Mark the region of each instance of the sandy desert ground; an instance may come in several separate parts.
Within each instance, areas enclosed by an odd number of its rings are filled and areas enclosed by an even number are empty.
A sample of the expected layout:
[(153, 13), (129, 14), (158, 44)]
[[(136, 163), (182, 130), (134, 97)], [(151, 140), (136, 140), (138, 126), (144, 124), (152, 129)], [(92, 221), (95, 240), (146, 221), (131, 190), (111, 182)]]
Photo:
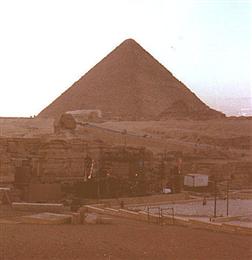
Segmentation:
[(39, 136), (47, 134), (52, 134), (54, 130), (53, 129), (53, 124), (54, 120), (52, 119), (48, 119), (26, 118), (14, 118), (0, 117), (0, 137), (30, 137)]
[[(114, 218), (113, 223), (105, 225), (49, 225), (0, 224), (0, 258), (4, 260), (15, 259), (22, 259), (26, 260), (35, 259), (123, 259), (157, 259), (161, 260), (172, 259), (229, 259), (227, 260), (236, 259), (249, 260), (252, 256), (251, 247), (252, 237), (227, 234), (175, 226), (161, 226), (123, 219)], [(0, 215), (3, 215), (3, 210)]]
[(199, 121), (193, 120), (177, 120), (155, 121), (108, 121), (100, 123), (93, 123), (79, 122), (75, 131), (62, 131), (56, 135), (54, 133), (54, 120), (41, 118), (0, 118), (0, 137), (22, 137), (26, 138), (37, 137), (67, 138), (83, 138), (87, 140), (96, 141), (115, 145), (144, 146), (155, 152), (162, 152), (172, 150), (181, 150), (185, 152), (191, 153), (195, 152), (196, 144), (198, 150), (203, 153), (213, 154), (238, 159), (244, 161), (251, 161), (252, 157), (252, 120), (241, 118), (231, 118)]

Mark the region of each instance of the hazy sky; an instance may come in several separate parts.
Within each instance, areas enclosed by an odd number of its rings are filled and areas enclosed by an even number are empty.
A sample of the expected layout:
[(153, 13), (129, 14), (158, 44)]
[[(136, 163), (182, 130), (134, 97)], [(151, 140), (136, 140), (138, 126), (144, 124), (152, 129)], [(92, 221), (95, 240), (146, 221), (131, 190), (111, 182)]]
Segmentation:
[(224, 98), (246, 97), (251, 96), (252, 82), (251, 73), (252, 47), (251, 34), (252, 27), (251, 23), (252, 1), (197, 1), (139, 0), (41, 0), (0, 0), (0, 116), (28, 116), (37, 114), (126, 38), (133, 38), (138, 42), (173, 73), (177, 78), (183, 82), (204, 101), (211, 105), (215, 101)]

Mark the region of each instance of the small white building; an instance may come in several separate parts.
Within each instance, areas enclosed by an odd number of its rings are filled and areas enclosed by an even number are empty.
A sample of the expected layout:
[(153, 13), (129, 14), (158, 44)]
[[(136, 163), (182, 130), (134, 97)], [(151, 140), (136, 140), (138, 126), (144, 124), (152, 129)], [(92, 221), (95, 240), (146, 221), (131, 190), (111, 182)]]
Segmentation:
[(207, 187), (208, 185), (208, 175), (198, 174), (189, 174), (184, 176), (184, 186), (191, 187)]

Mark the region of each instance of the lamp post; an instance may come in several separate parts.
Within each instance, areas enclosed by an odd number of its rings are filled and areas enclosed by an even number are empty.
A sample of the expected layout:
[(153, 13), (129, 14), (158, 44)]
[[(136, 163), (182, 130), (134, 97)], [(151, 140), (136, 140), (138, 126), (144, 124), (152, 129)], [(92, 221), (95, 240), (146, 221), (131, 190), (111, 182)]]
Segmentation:
[(226, 210), (226, 214), (228, 217), (229, 213), (229, 180), (227, 180), (227, 186), (226, 193), (227, 199)]
[(217, 203), (217, 182), (215, 179), (214, 184), (214, 218), (216, 218)]
[(208, 181), (214, 185), (213, 187), (214, 189), (214, 211), (213, 215), (214, 213), (214, 218), (216, 218), (217, 214), (217, 181), (215, 177), (213, 181)]
[[(214, 184), (214, 218), (216, 218), (217, 214), (217, 181), (215, 178), (215, 180), (211, 182)], [(228, 178), (226, 185), (226, 201), (227, 199), (226, 206), (226, 214), (228, 217), (229, 213), (229, 180)], [(226, 180), (224, 180), (219, 180), (219, 182), (222, 182)]]
[(123, 138), (124, 148), (126, 148), (127, 142), (126, 144), (126, 139), (127, 131), (125, 128), (122, 132), (122, 136), (125, 138)]
[(99, 162), (98, 162), (99, 164), (97, 174), (97, 197), (99, 203), (100, 200), (100, 188), (101, 172), (103, 160), (103, 151), (102, 147), (100, 147)]

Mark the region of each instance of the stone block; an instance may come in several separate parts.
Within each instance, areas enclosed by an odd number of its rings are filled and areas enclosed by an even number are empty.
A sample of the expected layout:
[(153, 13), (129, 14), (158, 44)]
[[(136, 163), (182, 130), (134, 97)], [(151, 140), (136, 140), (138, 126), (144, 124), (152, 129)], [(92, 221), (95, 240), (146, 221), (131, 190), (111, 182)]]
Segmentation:
[(86, 213), (85, 218), (84, 217), (85, 224), (97, 224), (99, 220), (98, 221), (98, 217), (97, 214), (93, 213)]
[(78, 224), (81, 224), (81, 214), (79, 213), (72, 213), (71, 224), (76, 224), (74, 225)]
[(101, 224), (112, 224), (113, 223), (113, 219), (108, 217), (102, 217), (98, 218), (98, 223)]
[(87, 208), (83, 206), (84, 207), (80, 207), (78, 210), (79, 215), (80, 213), (80, 222), (82, 223), (86, 222), (84, 221), (85, 215), (87, 212)]

